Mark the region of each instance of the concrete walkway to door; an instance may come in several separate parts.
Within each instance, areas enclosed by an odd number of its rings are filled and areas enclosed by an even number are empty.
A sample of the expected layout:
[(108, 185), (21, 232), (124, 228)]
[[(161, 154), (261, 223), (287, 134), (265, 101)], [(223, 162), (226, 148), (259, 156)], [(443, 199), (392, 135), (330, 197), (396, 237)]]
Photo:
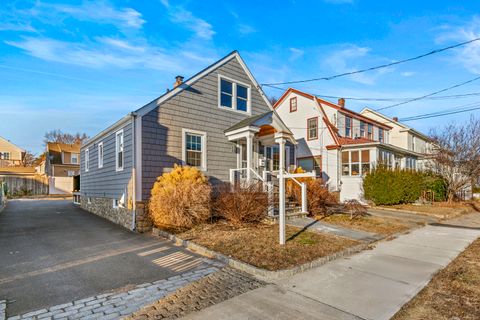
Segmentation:
[(480, 214), (474, 214), (440, 224), (430, 225), (401, 236), (396, 239), (379, 243), (373, 250), (364, 251), (349, 258), (343, 258), (262, 288), (254, 290), (225, 302), (187, 316), (186, 319), (348, 319), (389, 319), (407, 302), (412, 298), (426, 285), (436, 272), (443, 268), (480, 235)]

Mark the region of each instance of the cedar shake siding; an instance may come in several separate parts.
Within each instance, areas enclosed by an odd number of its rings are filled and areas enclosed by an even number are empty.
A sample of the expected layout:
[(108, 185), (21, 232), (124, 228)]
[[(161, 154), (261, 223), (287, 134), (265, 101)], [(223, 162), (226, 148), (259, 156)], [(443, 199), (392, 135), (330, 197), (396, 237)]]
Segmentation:
[[(114, 128), (102, 136), (82, 147), (80, 156), (81, 162), (81, 171), (80, 188), (82, 196), (87, 197), (97, 197), (115, 199), (119, 199), (125, 192), (125, 202), (132, 197), (131, 190), (133, 182), (132, 178), (133, 144), (133, 139), (132, 120), (116, 128)], [(124, 138), (124, 162), (123, 171), (116, 171), (116, 133), (123, 129)], [(98, 144), (103, 141), (103, 168), (98, 168)], [(85, 150), (89, 148), (89, 171), (85, 172)]]
[[(157, 177), (172, 168), (175, 163), (182, 164), (182, 129), (188, 129), (206, 132), (206, 159), (207, 169), (205, 173), (213, 184), (224, 181), (229, 181), (229, 169), (237, 168), (237, 158), (233, 143), (229, 142), (225, 136), (224, 131), (236, 123), (248, 117), (267, 112), (271, 110), (236, 58), (231, 59), (165, 102), (142, 117), (142, 200), (148, 200), (151, 189)], [(241, 113), (219, 108), (219, 94), (218, 79), (219, 75), (250, 85), (251, 99), (251, 114)]]

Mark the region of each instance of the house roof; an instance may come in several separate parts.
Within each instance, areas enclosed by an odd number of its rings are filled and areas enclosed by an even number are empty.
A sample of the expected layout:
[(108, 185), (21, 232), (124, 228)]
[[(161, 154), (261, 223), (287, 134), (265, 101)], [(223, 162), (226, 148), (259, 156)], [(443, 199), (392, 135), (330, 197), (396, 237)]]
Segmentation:
[(274, 108), (278, 107), (282, 102), (286, 98), (290, 92), (292, 92), (307, 98), (313, 100), (315, 99), (317, 103), (321, 104), (325, 104), (341, 112), (366, 122), (371, 123), (386, 129), (391, 129), (392, 127), (386, 124), (364, 116), (361, 114), (343, 107), (343, 108), (336, 104), (331, 102), (324, 99), (319, 98), (311, 94), (309, 94), (293, 88), (288, 88), (282, 95), (279, 100), (275, 103)]
[(0, 136), (0, 139), (13, 146), (16, 148), (20, 149), (23, 152), (25, 152), (25, 149), (22, 148), (13, 143), (9, 140)]
[(257, 89), (268, 107), (273, 110), (273, 108), (269, 100), (241, 57), (237, 50), (235, 50), (225, 56), (194, 75), (185, 81), (180, 85), (167, 92), (151, 101), (135, 111), (130, 113), (93, 137), (86, 141), (84, 145), (87, 145), (96, 140), (100, 137), (109, 132), (114, 128), (115, 128), (136, 116), (143, 116), (157, 107), (162, 103), (170, 99), (182, 91), (191, 87), (194, 83), (222, 65), (233, 59), (237, 59), (256, 89)]
[(403, 131), (410, 131), (414, 134), (428, 141), (431, 140), (429, 137), (422, 133), (412, 128), (401, 122), (395, 120), (383, 114), (369, 108), (364, 108), (361, 112), (362, 114), (368, 112), (369, 112), (378, 116), (384, 119), (389, 123), (393, 125), (397, 125), (402, 128), (403, 128)]
[(47, 151), (62, 152), (80, 153), (80, 143), (70, 144), (52, 142), (48, 142), (47, 145)]
[(0, 174), (34, 174), (37, 172), (36, 171), (35, 167), (0, 167)]
[(273, 113), (273, 111), (270, 111), (265, 113), (249, 117), (240, 121), (224, 131), (224, 132), (228, 132), (243, 128), (243, 127), (250, 126), (255, 126), (255, 123), (265, 117), (267, 117)]

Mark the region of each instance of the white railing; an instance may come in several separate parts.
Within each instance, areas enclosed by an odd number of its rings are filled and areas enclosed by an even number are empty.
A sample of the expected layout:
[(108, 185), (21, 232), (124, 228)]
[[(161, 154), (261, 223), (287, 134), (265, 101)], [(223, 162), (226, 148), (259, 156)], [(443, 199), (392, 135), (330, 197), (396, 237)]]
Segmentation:
[(301, 208), (303, 213), (307, 213), (308, 212), (307, 193), (307, 187), (305, 182), (300, 182), (296, 179), (293, 177), (290, 178), (295, 182), (295, 183), (301, 187)]

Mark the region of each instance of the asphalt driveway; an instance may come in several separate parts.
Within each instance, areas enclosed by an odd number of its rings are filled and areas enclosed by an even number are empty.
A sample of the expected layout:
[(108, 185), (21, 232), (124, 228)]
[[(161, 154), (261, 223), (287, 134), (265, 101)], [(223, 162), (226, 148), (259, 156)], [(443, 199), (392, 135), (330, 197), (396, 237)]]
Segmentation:
[(195, 254), (148, 235), (137, 234), (80, 209), (67, 200), (14, 200), (8, 202), (6, 209), (0, 213), (0, 300), (7, 299), (7, 315), (11, 316), (42, 308), (115, 290), (124, 290), (136, 285), (170, 277), (190, 270), (199, 265), (188, 262), (182, 265), (182, 261), (168, 257), (178, 257), (177, 252), (182, 251), (181, 257), (202, 260)]

